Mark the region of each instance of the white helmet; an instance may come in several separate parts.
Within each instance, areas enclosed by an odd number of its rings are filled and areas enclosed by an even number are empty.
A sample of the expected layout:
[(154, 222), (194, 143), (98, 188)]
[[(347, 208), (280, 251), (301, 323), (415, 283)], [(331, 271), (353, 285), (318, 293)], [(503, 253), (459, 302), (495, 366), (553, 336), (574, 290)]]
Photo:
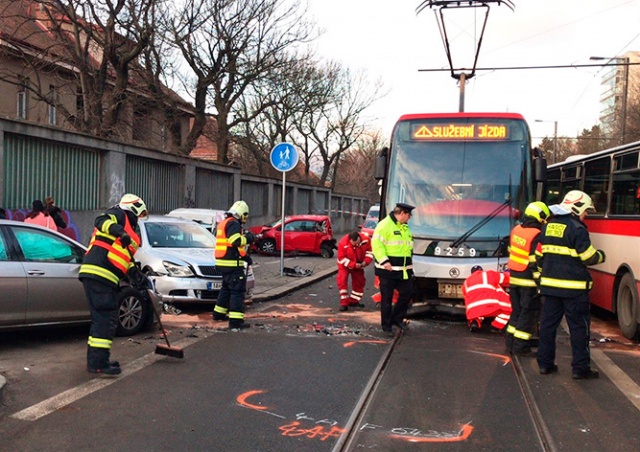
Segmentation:
[(230, 208), (228, 212), (243, 223), (246, 223), (247, 219), (249, 215), (249, 208), (246, 202), (239, 200), (234, 203)]
[(119, 207), (123, 210), (131, 211), (133, 213), (138, 217), (144, 217), (148, 214), (146, 205), (142, 199), (136, 195), (132, 194), (126, 194), (120, 199)]
[(578, 216), (587, 211), (595, 212), (595, 208), (592, 201), (591, 197), (585, 193), (579, 190), (572, 190), (567, 193), (562, 201), (561, 206), (566, 210)]

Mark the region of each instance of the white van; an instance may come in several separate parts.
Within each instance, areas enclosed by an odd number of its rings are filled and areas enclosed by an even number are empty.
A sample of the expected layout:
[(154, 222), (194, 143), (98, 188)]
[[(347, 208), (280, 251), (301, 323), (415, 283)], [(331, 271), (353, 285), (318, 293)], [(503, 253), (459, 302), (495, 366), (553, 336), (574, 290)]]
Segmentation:
[(365, 221), (371, 219), (379, 220), (380, 209), (380, 205), (379, 204), (375, 204), (370, 207), (370, 208), (365, 218)]
[(226, 211), (222, 210), (195, 208), (180, 208), (171, 211), (166, 215), (174, 217), (191, 220), (195, 221), (203, 225), (215, 235), (216, 233), (217, 224), (224, 220)]

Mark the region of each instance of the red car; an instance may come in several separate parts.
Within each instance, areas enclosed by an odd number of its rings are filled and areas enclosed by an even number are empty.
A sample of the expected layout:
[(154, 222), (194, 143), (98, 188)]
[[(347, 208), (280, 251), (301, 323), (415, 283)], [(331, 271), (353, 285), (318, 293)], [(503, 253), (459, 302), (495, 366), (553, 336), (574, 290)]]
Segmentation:
[[(337, 245), (333, 235), (330, 217), (322, 215), (294, 215), (285, 217), (284, 239), (285, 243), (284, 252), (296, 252), (321, 255), (326, 258), (332, 258)], [(251, 248), (263, 254), (275, 254), (281, 250), (281, 221), (279, 220), (270, 225), (250, 227), (249, 230), (260, 237)]]

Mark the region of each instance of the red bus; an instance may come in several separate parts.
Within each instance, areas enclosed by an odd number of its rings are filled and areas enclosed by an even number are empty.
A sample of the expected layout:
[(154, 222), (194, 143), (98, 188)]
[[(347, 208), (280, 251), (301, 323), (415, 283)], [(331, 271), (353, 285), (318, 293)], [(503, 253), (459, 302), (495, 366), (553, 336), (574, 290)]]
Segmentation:
[(510, 113), (462, 113), (414, 114), (401, 116), (393, 129), (390, 147), (382, 151), (376, 162), (376, 178), (382, 181), (380, 213), (382, 219), (399, 201), (417, 206), (409, 223), (414, 239), (413, 262), (416, 279), (412, 310), (442, 311), (465, 314), (462, 285), (474, 265), (480, 265), (485, 269), (503, 270), (508, 260), (508, 243), (510, 232), (527, 204), (543, 194), (542, 182), (546, 174), (546, 161), (531, 146), (529, 126), (521, 115)]
[(579, 189), (590, 195), (595, 205), (596, 213), (589, 214), (585, 221), (588, 228), (593, 246), (604, 251), (606, 255), (606, 262), (589, 268), (594, 281), (594, 286), (590, 293), (590, 300), (592, 304), (616, 314), (623, 335), (629, 339), (640, 339), (640, 303), (638, 295), (640, 287), (640, 141), (584, 156), (574, 156), (561, 163), (549, 166), (547, 176), (547, 204), (554, 204), (560, 202), (565, 194), (572, 189)]

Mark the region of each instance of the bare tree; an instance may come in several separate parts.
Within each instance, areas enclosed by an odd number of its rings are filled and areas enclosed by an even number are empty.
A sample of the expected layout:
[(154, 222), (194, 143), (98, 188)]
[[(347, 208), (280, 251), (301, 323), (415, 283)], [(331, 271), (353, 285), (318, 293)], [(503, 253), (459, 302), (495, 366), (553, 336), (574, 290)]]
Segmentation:
[(186, 0), (172, 26), (173, 40), (195, 77), (195, 118), (183, 150), (186, 154), (194, 147), (206, 121), (207, 109), (213, 109), (211, 115), (216, 119), (218, 130), (216, 141), (220, 163), (228, 163), (232, 128), (253, 118), (232, 115), (234, 107), (242, 95), (252, 84), (286, 64), (285, 51), (289, 48), (307, 41), (311, 36), (311, 26), (303, 18), (304, 11), (296, 3), (285, 0)]
[(331, 70), (332, 82), (331, 96), (325, 105), (312, 111), (306, 111), (297, 127), (298, 132), (303, 138), (308, 149), (316, 150), (322, 167), (320, 177), (322, 185), (328, 183), (334, 188), (342, 154), (352, 147), (366, 131), (366, 125), (364, 119), (364, 112), (378, 97), (381, 86), (378, 82), (370, 85), (363, 72), (354, 74), (348, 69)]
[[(35, 97), (55, 106), (65, 117), (66, 121), (78, 130), (103, 137), (114, 137), (122, 120), (122, 107), (131, 86), (131, 69), (139, 55), (148, 45), (154, 30), (154, 11), (155, 0), (96, 0), (89, 2), (82, 0), (35, 0), (28, 2), (3, 2), (3, 18), (12, 13), (17, 27), (12, 36), (15, 42), (13, 57), (20, 59), (34, 80), (28, 88)], [(54, 74), (58, 83), (57, 89), (63, 89), (79, 99), (72, 105), (62, 102), (50, 92), (50, 87), (40, 79), (45, 74)], [(10, 81), (11, 77), (4, 73), (4, 81)], [(32, 26), (37, 19), (40, 26)]]
[(372, 204), (380, 201), (380, 195), (378, 191), (378, 185), (374, 175), (375, 160), (381, 149), (386, 145), (386, 141), (379, 130), (373, 130), (364, 133), (352, 149), (344, 153), (339, 172), (337, 176), (336, 190), (340, 192), (351, 193), (366, 196)]

